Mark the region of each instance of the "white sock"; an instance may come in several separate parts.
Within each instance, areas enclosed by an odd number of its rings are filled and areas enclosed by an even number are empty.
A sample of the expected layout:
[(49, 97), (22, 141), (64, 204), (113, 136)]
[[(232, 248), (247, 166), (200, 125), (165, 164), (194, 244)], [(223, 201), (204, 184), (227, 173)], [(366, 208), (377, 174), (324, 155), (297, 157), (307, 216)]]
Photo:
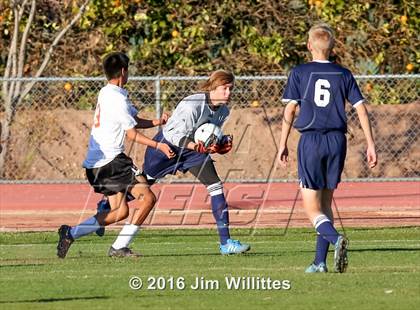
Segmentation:
[(112, 247), (117, 250), (128, 246), (138, 232), (139, 230), (139, 226), (132, 224), (125, 224), (114, 243), (113, 243)]

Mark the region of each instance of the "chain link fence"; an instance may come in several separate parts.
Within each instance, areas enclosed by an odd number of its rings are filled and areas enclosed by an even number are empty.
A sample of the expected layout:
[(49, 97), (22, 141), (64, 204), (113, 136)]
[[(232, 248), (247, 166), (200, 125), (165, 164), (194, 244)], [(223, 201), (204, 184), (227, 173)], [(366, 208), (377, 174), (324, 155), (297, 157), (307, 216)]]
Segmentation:
[[(17, 104), (11, 125), (9, 142), (5, 152), (5, 164), (3, 168), (1, 182), (84, 182), (85, 178), (81, 164), (84, 158), (98, 92), (107, 82), (102, 78), (27, 78), (23, 79), (0, 79), (2, 85), (21, 82), (23, 86), (31, 82), (36, 82), (26, 96)], [(372, 180), (411, 179), (420, 177), (420, 147), (418, 141), (420, 108), (420, 75), (356, 76), (359, 85), (368, 102), (379, 158), (379, 166), (370, 172), (365, 163), (365, 142), (355, 110), (348, 105), (348, 155), (343, 176), (344, 180)], [(232, 133), (235, 138), (235, 147), (231, 153), (223, 157), (215, 156), (216, 164), (222, 178), (244, 182), (263, 181), (293, 181), (297, 176), (295, 156), (298, 134), (294, 131), (291, 136), (290, 143), (291, 162), (288, 168), (283, 168), (278, 165), (276, 158), (280, 132), (283, 107), (280, 100), (287, 80), (286, 76), (242, 76), (237, 78), (230, 105), (231, 116), (224, 129), (224, 133)], [(146, 118), (157, 118), (164, 111), (170, 113), (182, 98), (197, 91), (199, 84), (205, 77), (158, 77), (132, 77), (127, 85), (131, 100)], [(144, 150), (142, 146), (127, 145), (128, 151), (138, 165), (142, 165)], [(7, 103), (2, 95), (0, 110), (2, 127), (6, 126)], [(182, 174), (168, 179), (179, 181), (192, 181), (191, 176)], [(150, 137), (156, 133), (156, 129), (149, 129), (144, 132)]]

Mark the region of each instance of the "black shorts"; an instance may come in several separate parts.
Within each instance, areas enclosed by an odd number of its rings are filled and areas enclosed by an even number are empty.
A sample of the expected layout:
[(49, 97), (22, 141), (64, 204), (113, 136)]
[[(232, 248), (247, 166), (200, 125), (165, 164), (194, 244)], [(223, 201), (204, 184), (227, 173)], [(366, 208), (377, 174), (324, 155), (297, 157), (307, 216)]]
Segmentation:
[(126, 193), (128, 189), (138, 183), (139, 183), (136, 177), (136, 173), (137, 169), (134, 165), (132, 159), (126, 156), (123, 152), (115, 157), (111, 162), (102, 167), (89, 169), (87, 167), (86, 172), (87, 178), (89, 182), (93, 187), (96, 193), (101, 193), (107, 196), (115, 195), (119, 192)]

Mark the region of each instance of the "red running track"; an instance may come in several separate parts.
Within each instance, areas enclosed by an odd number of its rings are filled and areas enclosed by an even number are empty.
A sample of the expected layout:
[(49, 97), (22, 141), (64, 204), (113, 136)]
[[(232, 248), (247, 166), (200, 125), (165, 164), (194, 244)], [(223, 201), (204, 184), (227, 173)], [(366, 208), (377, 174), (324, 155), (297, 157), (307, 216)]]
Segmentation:
[[(88, 185), (80, 184), (0, 184), (0, 231), (26, 231), (55, 230), (62, 224), (74, 225), (83, 219), (95, 213), (96, 203), (102, 196), (92, 192)], [(342, 223), (347, 227), (411, 226), (420, 224), (420, 182), (350, 182), (341, 184), (335, 195), (335, 200)], [(224, 187), (229, 205), (231, 226), (252, 228), (257, 227), (311, 227), (304, 213), (297, 184), (289, 183), (257, 183), (253, 184), (227, 183)], [(144, 227), (196, 228), (213, 227), (214, 223), (206, 189), (200, 184), (156, 184), (152, 188), (158, 198), (157, 205), (144, 223)], [(336, 221), (339, 221), (336, 208), (334, 208)], [(137, 204), (133, 202), (129, 204), (134, 210)], [(293, 209), (293, 207), (297, 194), (298, 198)]]

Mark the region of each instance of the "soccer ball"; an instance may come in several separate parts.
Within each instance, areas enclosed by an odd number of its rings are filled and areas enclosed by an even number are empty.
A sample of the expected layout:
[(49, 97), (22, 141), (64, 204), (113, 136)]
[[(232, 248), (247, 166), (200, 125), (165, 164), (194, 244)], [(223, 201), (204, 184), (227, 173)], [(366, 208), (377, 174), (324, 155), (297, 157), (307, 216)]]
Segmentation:
[(196, 130), (194, 134), (194, 140), (197, 144), (199, 140), (203, 142), (205, 147), (212, 146), (210, 145), (216, 144), (222, 139), (223, 135), (223, 133), (220, 127), (214, 124), (210, 123), (205, 123), (196, 129)]

